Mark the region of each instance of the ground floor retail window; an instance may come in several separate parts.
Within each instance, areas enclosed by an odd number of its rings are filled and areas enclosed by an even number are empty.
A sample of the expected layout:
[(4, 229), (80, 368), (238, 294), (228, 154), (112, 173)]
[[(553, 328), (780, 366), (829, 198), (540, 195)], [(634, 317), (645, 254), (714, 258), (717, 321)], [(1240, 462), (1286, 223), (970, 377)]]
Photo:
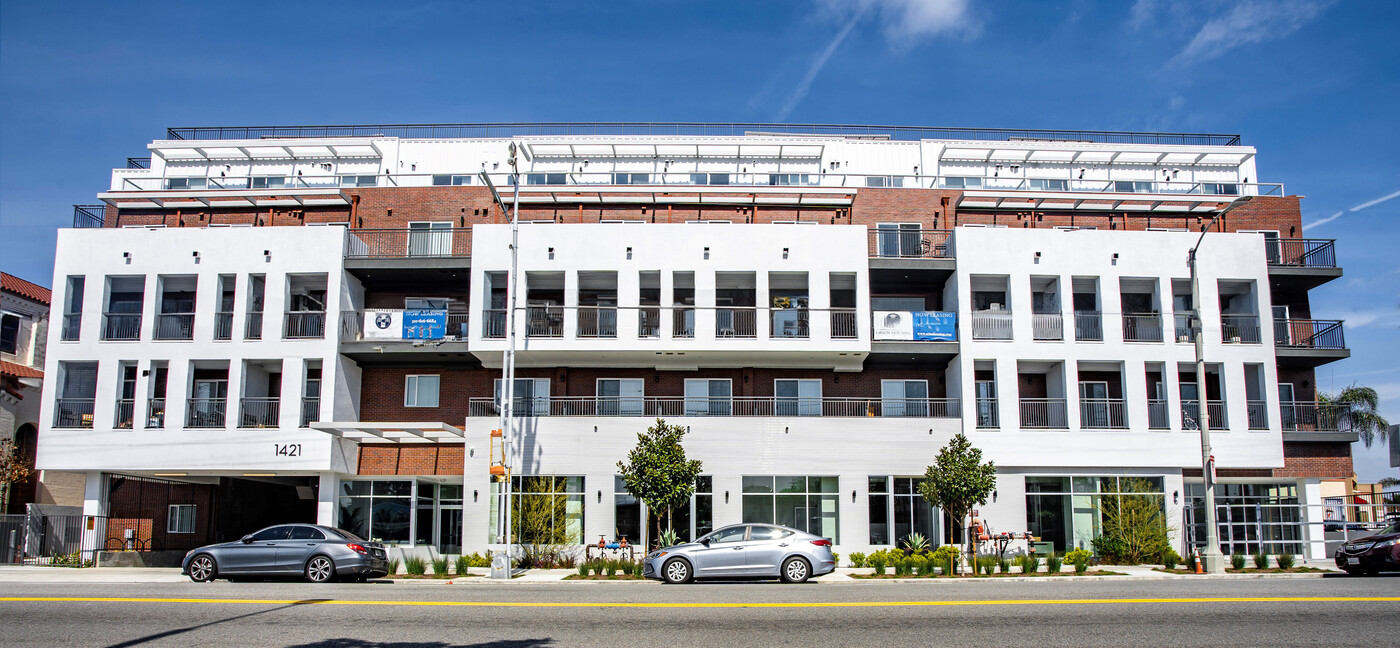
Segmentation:
[[(584, 544), (584, 476), (513, 476), (512, 481), (512, 494), (511, 523), (515, 542), (534, 544)], [(491, 519), (488, 536), (491, 542), (497, 542), (499, 503), (499, 482), (491, 482)]]
[[(1260, 483), (1256, 484), (1216, 484), (1215, 497), (1218, 531), (1221, 549), (1224, 554), (1252, 554), (1260, 552), (1273, 555), (1282, 554), (1302, 554), (1304, 536), (1302, 508), (1298, 496), (1296, 483)], [(1203, 543), (1206, 535), (1204, 520), (1204, 488), (1202, 484), (1187, 484), (1187, 524), (1189, 531), (1188, 540), (1196, 544)]]
[[(669, 521), (663, 519), (661, 523), (663, 529), (672, 528), (684, 542), (701, 536), (713, 530), (713, 511), (712, 476), (702, 475), (697, 477), (694, 492), (689, 503), (673, 510)], [(614, 541), (626, 537), (629, 543), (646, 546), (648, 538), (655, 535), (656, 518), (643, 519), (644, 505), (634, 496), (629, 493), (620, 476), (614, 478)]]
[(744, 476), (742, 480), (743, 488), (743, 522), (775, 524), (791, 527), (828, 538), (839, 545), (839, 487), (837, 477), (831, 476)]
[(1029, 476), (1025, 478), (1026, 498), (1027, 531), (1038, 538), (1040, 542), (1052, 544), (1053, 551), (1061, 552), (1073, 549), (1093, 550), (1093, 539), (1100, 533), (1103, 505), (1115, 506), (1124, 497), (1148, 497), (1160, 502), (1161, 509), (1165, 515), (1164, 478), (1152, 476)]
[(407, 479), (341, 481), (338, 502), (338, 526), (363, 538), (396, 545), (431, 546), (445, 554), (455, 554), (461, 551), (463, 488), (461, 484), (447, 484)]
[(933, 508), (917, 489), (923, 477), (901, 477), (871, 476), (868, 481), (870, 545), (899, 545), (912, 533), (921, 534), (931, 546), (940, 542), (938, 509)]

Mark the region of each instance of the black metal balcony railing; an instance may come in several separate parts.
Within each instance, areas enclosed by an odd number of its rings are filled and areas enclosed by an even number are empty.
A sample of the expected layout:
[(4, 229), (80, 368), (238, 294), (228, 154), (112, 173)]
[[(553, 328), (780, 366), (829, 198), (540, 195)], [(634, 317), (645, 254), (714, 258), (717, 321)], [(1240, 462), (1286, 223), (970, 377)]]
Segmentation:
[(715, 309), (715, 336), (723, 338), (757, 338), (757, 312), (755, 307), (724, 307)]
[(617, 308), (608, 306), (586, 306), (580, 305), (577, 311), (578, 316), (577, 335), (581, 338), (617, 338)]
[(155, 340), (193, 340), (194, 313), (162, 313), (157, 315), (155, 335)]
[(661, 312), (659, 307), (644, 307), (639, 308), (638, 317), (638, 338), (659, 338), (661, 335)]
[(1244, 315), (1226, 314), (1221, 316), (1222, 326), (1222, 342), (1229, 343), (1259, 344), (1262, 338), (1259, 319), (1258, 315)]
[(1020, 423), (1022, 428), (1043, 428), (1064, 429), (1068, 428), (1067, 413), (1067, 403), (1065, 399), (1022, 398), (1019, 402), (1020, 416)]
[(1039, 341), (1057, 341), (1063, 339), (1063, 318), (1061, 313), (1032, 313), (1033, 339)]
[(951, 232), (947, 230), (934, 230), (911, 228), (879, 228), (869, 230), (870, 244), (869, 255), (874, 258), (948, 258), (952, 256), (952, 249), (950, 243)]
[(775, 309), (769, 310), (770, 337), (776, 339), (790, 338), (801, 339), (806, 339), (810, 337), (809, 311), (804, 308), (792, 308), (790, 309)]
[(1163, 338), (1161, 315), (1156, 313), (1126, 313), (1122, 316), (1124, 340), (1128, 342), (1161, 342)]
[(995, 311), (976, 311), (971, 314), (973, 339), (986, 340), (1013, 340), (1013, 329), (1012, 312), (1005, 310), (997, 310)]
[(1332, 320), (1287, 319), (1275, 319), (1274, 323), (1275, 335), (1275, 344), (1279, 347), (1341, 350), (1346, 348), (1344, 339), (1342, 321)]
[(1299, 431), (1314, 432), (1340, 431), (1342, 423), (1347, 406), (1330, 403), (1324, 403), (1308, 401), (1282, 401), (1280, 405), (1280, 416), (1281, 426), (1284, 431)]
[(1176, 313), (1174, 316), (1174, 339), (1180, 343), (1195, 343), (1194, 331), (1191, 324), (1192, 316), (1187, 313)]
[(262, 339), (263, 323), (263, 313), (259, 311), (253, 311), (248, 313), (245, 321), (245, 326), (244, 339), (249, 340), (258, 340)]
[[(517, 398), (513, 410), (519, 416), (624, 416), (667, 417), (690, 416), (778, 417), (799, 416), (832, 417), (879, 417), (956, 418), (960, 416), (959, 400), (955, 399), (824, 398), (820, 397), (732, 397), (728, 398), (686, 397), (583, 397), (566, 397)], [(498, 402), (491, 398), (470, 398), (469, 403), (469, 416), (496, 416), (500, 415)]]
[(101, 339), (108, 341), (131, 341), (140, 340), (142, 313), (103, 313), (104, 323)]
[(285, 313), (283, 337), (287, 339), (317, 339), (324, 338), (326, 313), (322, 311), (290, 311)]
[(1327, 268), (1336, 267), (1335, 241), (1330, 239), (1280, 239), (1266, 242), (1269, 265), (1282, 266), (1291, 266), (1309, 268)]
[(1170, 429), (1170, 420), (1167, 400), (1153, 399), (1148, 401), (1148, 419), (1149, 429)]
[(351, 231), (351, 237), (346, 254), (346, 258), (368, 258), (469, 257), (471, 248), (470, 228), (446, 228), (438, 229), (396, 228), (392, 229), (355, 229)]
[(64, 314), (62, 321), (61, 341), (76, 341), (80, 338), (81, 321), (82, 317), (81, 313)]
[(121, 399), (116, 402), (114, 417), (114, 427), (118, 429), (132, 429), (134, 425), (134, 419), (135, 401), (130, 399)]
[(1081, 419), (1081, 428), (1088, 429), (1127, 429), (1126, 402), (1121, 399), (1080, 399)]
[(229, 312), (217, 312), (215, 315), (215, 324), (214, 339), (219, 340), (231, 340), (232, 336), (233, 322), (233, 313)]
[(164, 427), (166, 406), (164, 398), (150, 398), (148, 402), (145, 428), (152, 429), (159, 429)]
[(72, 228), (100, 228), (104, 226), (105, 222), (105, 211), (106, 205), (74, 205), (74, 210)]
[(526, 309), (527, 321), (527, 328), (526, 333), (527, 337), (551, 338), (564, 337), (564, 306), (531, 306)]
[(856, 339), (858, 335), (856, 308), (832, 308), (831, 313), (831, 338), (836, 339)]
[(227, 399), (211, 399), (191, 398), (187, 400), (186, 427), (191, 428), (223, 428), (226, 424), (226, 411)]
[(1267, 401), (1259, 400), (1250, 400), (1246, 402), (1249, 428), (1255, 430), (1268, 429)]
[(976, 427), (983, 429), (990, 429), (999, 428), (999, 407), (997, 398), (978, 398), (976, 401)]
[(1080, 341), (1103, 341), (1102, 313), (1097, 311), (1075, 311), (1074, 315), (1075, 321), (1075, 340)]
[(502, 339), (506, 337), (507, 333), (507, 313), (506, 309), (487, 309), (483, 311), (482, 337), (488, 339)]
[(61, 398), (56, 400), (54, 412), (54, 428), (93, 428), (94, 399)]
[(301, 408), (300, 427), (304, 428), (309, 427), (311, 423), (316, 422), (320, 420), (320, 399), (317, 397), (302, 397)]
[[(1220, 430), (1227, 429), (1229, 425), (1226, 416), (1226, 409), (1224, 401), (1210, 399), (1207, 403), (1207, 411), (1210, 417), (1209, 425), (1211, 430)], [(1199, 419), (1200, 415), (1199, 402), (1195, 400), (1182, 400), (1183, 429), (1199, 429)]]
[(263, 398), (240, 398), (240, 410), (238, 422), (238, 427), (249, 428), (279, 427), (280, 403), (278, 398)]

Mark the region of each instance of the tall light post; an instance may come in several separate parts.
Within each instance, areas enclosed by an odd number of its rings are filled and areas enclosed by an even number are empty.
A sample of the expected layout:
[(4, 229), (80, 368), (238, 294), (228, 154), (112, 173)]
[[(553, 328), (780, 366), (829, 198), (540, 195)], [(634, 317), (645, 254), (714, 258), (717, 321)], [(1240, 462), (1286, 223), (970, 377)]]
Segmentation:
[[(502, 458), (505, 465), (505, 475), (500, 487), (497, 519), (498, 541), (506, 545), (506, 567), (503, 571), (504, 577), (509, 578), (510, 566), (515, 554), (512, 530), (512, 482), (514, 474), (512, 458), (515, 438), (514, 411), (514, 398), (516, 315), (518, 275), (518, 214), (520, 178), (518, 169), (517, 144), (512, 141), (509, 145), (509, 160), (513, 190), (513, 200), (511, 208), (511, 242), (510, 247), (511, 265), (507, 284), (506, 341), (502, 371), (502, 385), (499, 396), (500, 426), (502, 433)], [(487, 173), (483, 170), (479, 175), (490, 190), (498, 205), (504, 203)], [(493, 575), (503, 572), (493, 568)]]
[(1205, 378), (1204, 335), (1198, 269), (1198, 251), (1206, 234), (1225, 214), (1253, 198), (1246, 196), (1237, 200), (1214, 216), (1202, 230), (1197, 242), (1188, 252), (1188, 264), (1190, 271), (1192, 306), (1192, 329), (1194, 340), (1198, 412), (1197, 421), (1200, 434), (1206, 544), (1199, 557), (1202, 569), (1208, 573), (1224, 573), (1224, 555), (1220, 552), (1214, 493), (1215, 478), (1214, 459), (1210, 441), (1210, 419)]

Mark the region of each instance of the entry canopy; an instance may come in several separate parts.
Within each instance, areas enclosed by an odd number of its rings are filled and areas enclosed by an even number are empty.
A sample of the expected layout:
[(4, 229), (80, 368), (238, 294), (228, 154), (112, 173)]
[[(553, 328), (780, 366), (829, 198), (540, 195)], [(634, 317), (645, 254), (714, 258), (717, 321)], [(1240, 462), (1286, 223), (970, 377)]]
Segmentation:
[(339, 438), (376, 443), (443, 443), (464, 442), (464, 433), (462, 429), (440, 422), (312, 422), (309, 427)]

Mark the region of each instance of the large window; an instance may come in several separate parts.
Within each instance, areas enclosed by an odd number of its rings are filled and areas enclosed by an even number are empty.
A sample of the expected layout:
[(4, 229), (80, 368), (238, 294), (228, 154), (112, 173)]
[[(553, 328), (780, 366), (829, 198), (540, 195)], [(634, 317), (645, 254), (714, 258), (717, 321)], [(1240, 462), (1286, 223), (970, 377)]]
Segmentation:
[(775, 381), (775, 416), (822, 416), (822, 385), (820, 380), (797, 380), (784, 379)]
[(599, 415), (610, 416), (641, 416), (644, 412), (644, 381), (640, 379), (598, 379), (597, 384), (597, 409)]
[[(519, 416), (546, 416), (551, 413), (549, 393), (550, 389), (550, 381), (546, 378), (518, 378), (513, 381), (512, 413)], [(494, 401), (499, 407), (502, 402), (502, 379), (494, 379)]]
[(684, 386), (685, 394), (685, 416), (729, 416), (731, 412), (731, 405), (732, 383), (727, 379), (687, 379)]
[[(1268, 554), (1303, 554), (1303, 528), (1302, 513), (1295, 483), (1265, 484), (1217, 484), (1215, 495), (1218, 531), (1222, 552), (1226, 554), (1238, 553), (1253, 554), (1261, 551)], [(1188, 524), (1190, 535), (1198, 544), (1203, 544), (1205, 536), (1203, 490), (1202, 484), (1186, 484)]]
[[(585, 542), (583, 535), (584, 521), (584, 476), (513, 476), (512, 481), (512, 524), (515, 542), (534, 544), (581, 544)], [(492, 511), (489, 535), (492, 542), (496, 542), (497, 522), (498, 482), (492, 482)]]
[(440, 377), (436, 375), (410, 375), (406, 377), (405, 396), (405, 407), (438, 407), (439, 401), (439, 391)]
[(838, 479), (832, 476), (743, 476), (743, 522), (775, 524), (791, 527), (828, 538), (839, 545), (839, 510)]
[[(701, 475), (696, 477), (695, 490), (689, 503), (672, 511), (671, 527), (685, 542), (713, 531), (713, 513), (712, 476)], [(644, 505), (634, 496), (628, 492), (620, 476), (614, 476), (614, 540), (626, 536), (631, 544), (643, 545), (646, 538), (654, 532), (656, 518), (643, 519)], [(662, 521), (662, 529), (666, 528), (666, 522)]]
[(929, 416), (928, 385), (927, 380), (881, 380), (881, 392), (882, 404), (881, 411), (883, 416), (900, 416), (923, 417)]
[(341, 483), (339, 502), (339, 527), (365, 539), (388, 543), (407, 543), (411, 541), (413, 502), (413, 482), (405, 480), (399, 481), (377, 480), (373, 481), (349, 481)]
[(1101, 527), (1101, 505), (1104, 498), (1149, 497), (1158, 500), (1165, 514), (1165, 497), (1162, 477), (1136, 476), (1037, 476), (1026, 477), (1027, 531), (1044, 541), (1053, 543), (1055, 552), (1076, 549), (1092, 550), (1093, 539), (1098, 535)]
[(927, 539), (930, 545), (940, 544), (938, 510), (930, 506), (916, 488), (922, 477), (899, 477), (871, 476), (868, 481), (870, 545), (899, 545), (910, 533), (919, 533)]

